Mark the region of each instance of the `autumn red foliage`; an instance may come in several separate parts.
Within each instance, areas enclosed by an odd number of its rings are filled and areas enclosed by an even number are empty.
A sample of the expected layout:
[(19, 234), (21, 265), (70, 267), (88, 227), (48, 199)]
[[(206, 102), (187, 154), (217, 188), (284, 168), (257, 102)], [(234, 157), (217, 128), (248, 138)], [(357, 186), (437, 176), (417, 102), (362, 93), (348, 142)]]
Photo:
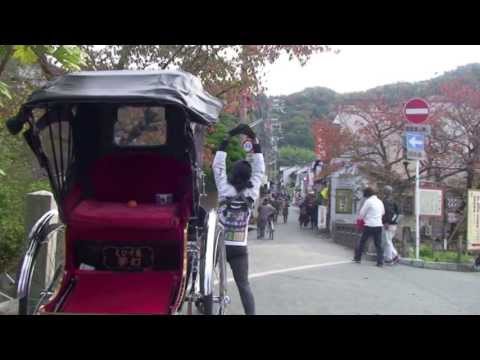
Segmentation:
[(312, 129), (315, 145), (315, 149), (314, 149), (317, 159), (322, 161), (323, 169), (319, 176), (324, 177), (338, 169), (332, 162), (332, 160), (342, 155), (347, 149), (350, 137), (347, 132), (342, 129), (340, 125), (333, 124), (331, 120), (325, 119), (320, 119), (312, 122)]

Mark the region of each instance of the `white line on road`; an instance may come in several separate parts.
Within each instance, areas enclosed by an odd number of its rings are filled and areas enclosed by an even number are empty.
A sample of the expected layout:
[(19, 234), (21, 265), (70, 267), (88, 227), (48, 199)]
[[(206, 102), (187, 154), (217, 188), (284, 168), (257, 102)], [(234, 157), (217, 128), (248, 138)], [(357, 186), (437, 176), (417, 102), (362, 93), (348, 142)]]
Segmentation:
[[(262, 272), (249, 275), (249, 279), (279, 274), (282, 273), (297, 271), (315, 268), (325, 267), (337, 265), (342, 264), (351, 263), (351, 261), (338, 261), (336, 262), (331, 262), (316, 264), (301, 266), (270, 271)], [(234, 280), (233, 278), (229, 278), (228, 277), (227, 282), (233, 282)]]

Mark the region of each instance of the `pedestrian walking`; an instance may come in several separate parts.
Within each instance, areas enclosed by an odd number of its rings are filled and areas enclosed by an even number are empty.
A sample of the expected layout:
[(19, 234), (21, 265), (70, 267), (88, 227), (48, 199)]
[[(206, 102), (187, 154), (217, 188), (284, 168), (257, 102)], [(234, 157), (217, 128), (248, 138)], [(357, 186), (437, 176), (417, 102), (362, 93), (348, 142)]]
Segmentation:
[(282, 215), (283, 215), (284, 224), (287, 223), (289, 211), (289, 203), (288, 198), (285, 198), (283, 201)]
[(364, 248), (366, 243), (370, 237), (373, 237), (376, 250), (377, 264), (378, 268), (383, 266), (382, 232), (383, 227), (382, 218), (385, 213), (383, 202), (376, 196), (374, 190), (368, 186), (363, 192), (363, 195), (366, 199), (359, 213), (359, 220), (363, 220), (365, 225), (363, 229), (362, 235), (355, 249), (354, 261), (360, 264)]
[(278, 217), (282, 211), (282, 206), (283, 204), (280, 197), (280, 194), (277, 194), (272, 203), (272, 204), (275, 209), (274, 219), (274, 223), (277, 224), (278, 222)]
[(385, 210), (385, 213), (382, 219), (384, 227), (383, 231), (384, 247), (384, 259), (387, 264), (394, 264), (398, 262), (399, 258), (398, 253), (393, 244), (393, 239), (396, 233), (398, 222), (399, 217), (400, 213), (398, 205), (394, 202), (393, 195), (393, 188), (390, 186), (386, 186), (384, 189), (384, 197), (383, 202)]
[(299, 220), (300, 228), (307, 227), (309, 222), (309, 219), (307, 201), (305, 200), (304, 202), (300, 204), (299, 209), (300, 209), (299, 216)]
[(268, 199), (265, 198), (258, 208), (257, 234), (257, 239), (264, 239), (265, 237), (265, 229), (270, 218), (271, 219), (272, 218), (276, 211), (276, 209), (270, 204)]

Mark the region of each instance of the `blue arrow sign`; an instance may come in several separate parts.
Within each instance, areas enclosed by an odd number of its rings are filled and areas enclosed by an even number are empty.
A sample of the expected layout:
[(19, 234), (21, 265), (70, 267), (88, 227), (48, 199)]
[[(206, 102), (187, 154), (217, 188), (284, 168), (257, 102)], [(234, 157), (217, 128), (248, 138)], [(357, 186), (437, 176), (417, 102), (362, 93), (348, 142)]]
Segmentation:
[(425, 139), (425, 135), (420, 133), (414, 133), (406, 132), (406, 141), (407, 151), (413, 151), (422, 152), (424, 151)]

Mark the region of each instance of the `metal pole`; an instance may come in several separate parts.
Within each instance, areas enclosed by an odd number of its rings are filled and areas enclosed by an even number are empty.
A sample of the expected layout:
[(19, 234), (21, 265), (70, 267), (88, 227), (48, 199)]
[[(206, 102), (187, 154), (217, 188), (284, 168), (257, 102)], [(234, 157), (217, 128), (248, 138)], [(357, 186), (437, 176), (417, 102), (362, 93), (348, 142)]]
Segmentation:
[(416, 227), (416, 258), (418, 261), (419, 257), (420, 237), (420, 194), (419, 183), (420, 185), (419, 178), (419, 165), (420, 161), (418, 159), (416, 162), (416, 170), (415, 191), (415, 205)]

